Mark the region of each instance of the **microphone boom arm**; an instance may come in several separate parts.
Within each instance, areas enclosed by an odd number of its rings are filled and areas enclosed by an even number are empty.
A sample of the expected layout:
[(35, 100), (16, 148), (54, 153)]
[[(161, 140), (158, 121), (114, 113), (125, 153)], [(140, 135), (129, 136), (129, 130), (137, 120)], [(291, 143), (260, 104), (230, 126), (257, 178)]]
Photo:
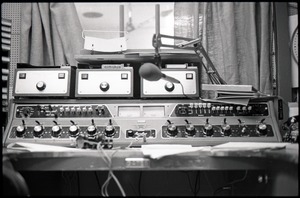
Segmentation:
[[(153, 35), (152, 44), (155, 49), (155, 56), (157, 60), (160, 59), (159, 51), (160, 47), (169, 47), (173, 48), (190, 50), (194, 50), (196, 54), (200, 59), (202, 64), (205, 69), (208, 76), (210, 80), (213, 84), (227, 84), (220, 76), (211, 60), (210, 59), (201, 42), (200, 38), (195, 39), (183, 37), (174, 36), (166, 35), (158, 33)], [(177, 40), (175, 39), (187, 41), (176, 45), (163, 44), (161, 40), (161, 38), (167, 38)], [(210, 67), (206, 67), (202, 61), (201, 53), (207, 62)], [(194, 45), (191, 48), (190, 45)]]

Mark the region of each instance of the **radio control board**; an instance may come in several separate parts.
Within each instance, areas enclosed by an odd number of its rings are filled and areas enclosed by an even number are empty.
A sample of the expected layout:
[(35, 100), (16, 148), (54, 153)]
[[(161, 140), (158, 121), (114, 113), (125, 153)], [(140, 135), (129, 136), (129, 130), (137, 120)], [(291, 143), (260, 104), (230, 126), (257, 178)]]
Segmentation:
[(83, 100), (55, 99), (52, 100), (46, 99), (37, 100), (33, 99), (26, 100), (16, 100), (12, 103), (11, 116), (4, 135), (3, 142), (6, 145), (13, 142), (23, 142), (38, 143), (72, 147), (75, 147), (76, 139), (80, 134), (91, 137), (101, 134), (110, 139), (112, 139), (114, 147), (140, 146), (144, 144), (189, 144), (193, 146), (197, 146), (214, 145), (227, 142), (280, 142), (282, 138), (279, 131), (275, 117), (274, 109), (272, 100), (265, 101), (251, 100), (248, 105), (242, 105), (212, 102), (206, 102), (199, 100), (146, 100), (93, 100), (87, 99)]

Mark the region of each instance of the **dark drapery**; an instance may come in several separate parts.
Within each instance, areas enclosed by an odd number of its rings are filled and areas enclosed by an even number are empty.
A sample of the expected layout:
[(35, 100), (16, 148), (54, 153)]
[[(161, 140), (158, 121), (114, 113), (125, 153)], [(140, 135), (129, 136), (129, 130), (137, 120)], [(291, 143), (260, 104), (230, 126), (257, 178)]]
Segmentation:
[[(270, 51), (271, 41), (270, 37), (271, 11), (271, 3), (267, 2), (207, 2), (203, 3), (199, 3), (200, 23), (200, 32), (199, 36), (202, 37), (202, 43), (208, 54), (222, 78), (229, 84), (253, 85), (256, 89), (268, 94), (272, 94), (272, 67), (270, 61)], [(194, 27), (189, 22), (195, 17), (193, 14), (194, 7), (187, 3), (175, 2), (175, 18), (183, 20), (181, 23), (175, 21), (175, 36), (196, 37), (191, 34)], [(210, 83), (204, 70), (203, 69), (201, 83)]]
[(76, 65), (77, 63), (73, 55), (80, 54), (80, 51), (83, 47), (82, 28), (78, 17), (74, 3), (23, 3), (21, 10), (21, 39), (20, 62), (40, 66), (55, 66), (65, 64)]

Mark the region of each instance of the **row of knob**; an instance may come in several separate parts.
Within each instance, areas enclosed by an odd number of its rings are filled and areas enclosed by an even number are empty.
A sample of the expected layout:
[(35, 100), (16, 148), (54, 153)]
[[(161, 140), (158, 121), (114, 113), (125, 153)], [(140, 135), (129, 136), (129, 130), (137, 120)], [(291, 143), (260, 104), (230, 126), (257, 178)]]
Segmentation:
[[(169, 120), (166, 121), (168, 122), (167, 129), (167, 134), (172, 137), (176, 136), (178, 133), (178, 127), (173, 123)], [(196, 130), (195, 126), (191, 123), (188, 122), (188, 120), (184, 120), (186, 121), (185, 129), (185, 133), (189, 136), (193, 136), (196, 134)], [(267, 125), (264, 123), (264, 119), (262, 119), (257, 126), (257, 130), (260, 135), (266, 135), (267, 133)], [(222, 126), (221, 124), (222, 132), (226, 136), (230, 136), (232, 131), (231, 132), (231, 127), (227, 122), (225, 117)], [(212, 136), (214, 132), (213, 127), (213, 125), (209, 123), (209, 119), (207, 119), (205, 124), (204, 127), (204, 132), (205, 132), (207, 136)], [(238, 120), (239, 122), (239, 126), (240, 126), (242, 130), (242, 134), (246, 129), (246, 125), (245, 125), (240, 121), (242, 120)]]
[[(37, 125), (33, 127), (33, 136), (36, 137), (41, 137), (43, 134), (44, 130), (44, 126), (40, 123), (37, 121), (36, 120)], [(110, 118), (108, 125), (105, 126), (104, 132), (106, 136), (111, 137), (116, 133), (115, 128), (112, 124), (111, 120)], [(74, 137), (78, 136), (80, 128), (77, 124), (72, 121), (71, 120), (72, 125), (70, 126), (68, 131), (70, 136), (73, 137)], [(62, 131), (62, 127), (55, 121), (54, 120), (55, 125), (51, 127), (51, 135), (54, 137), (59, 137)], [(19, 137), (23, 137), (25, 133), (27, 128), (25, 124), (24, 120), (22, 120), (22, 125), (17, 126), (16, 131), (16, 136)], [(91, 136), (96, 134), (97, 132), (97, 128), (93, 120), (92, 119), (92, 124), (89, 126), (88, 127), (86, 132)]]

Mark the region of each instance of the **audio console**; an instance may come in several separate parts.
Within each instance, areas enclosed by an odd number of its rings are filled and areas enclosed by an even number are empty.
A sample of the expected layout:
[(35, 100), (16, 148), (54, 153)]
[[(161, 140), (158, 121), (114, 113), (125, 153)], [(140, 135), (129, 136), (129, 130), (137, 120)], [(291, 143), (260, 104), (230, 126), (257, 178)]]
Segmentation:
[[(227, 142), (280, 142), (281, 138), (274, 110), (273, 100), (253, 99), (246, 105), (242, 105), (217, 102), (206, 102), (198, 99), (199, 93), (198, 68), (194, 67), (175, 69), (162, 69), (162, 73), (177, 79), (182, 83), (182, 90), (179, 84), (170, 84), (162, 79), (155, 82), (146, 81), (142, 79), (134, 83), (134, 75), (133, 68), (129, 67), (110, 69), (78, 69), (62, 67), (53, 69), (49, 68), (18, 68), (16, 73), (14, 94), (15, 98), (11, 101), (9, 119), (3, 138), (4, 145), (15, 142), (26, 142), (75, 147), (77, 137), (84, 137), (90, 140), (95, 140), (100, 136), (115, 147), (140, 146), (144, 144), (188, 144), (195, 146), (214, 145)], [(134, 84), (140, 82), (140, 98), (133, 98)], [(182, 91), (193, 98), (183, 96)]]

